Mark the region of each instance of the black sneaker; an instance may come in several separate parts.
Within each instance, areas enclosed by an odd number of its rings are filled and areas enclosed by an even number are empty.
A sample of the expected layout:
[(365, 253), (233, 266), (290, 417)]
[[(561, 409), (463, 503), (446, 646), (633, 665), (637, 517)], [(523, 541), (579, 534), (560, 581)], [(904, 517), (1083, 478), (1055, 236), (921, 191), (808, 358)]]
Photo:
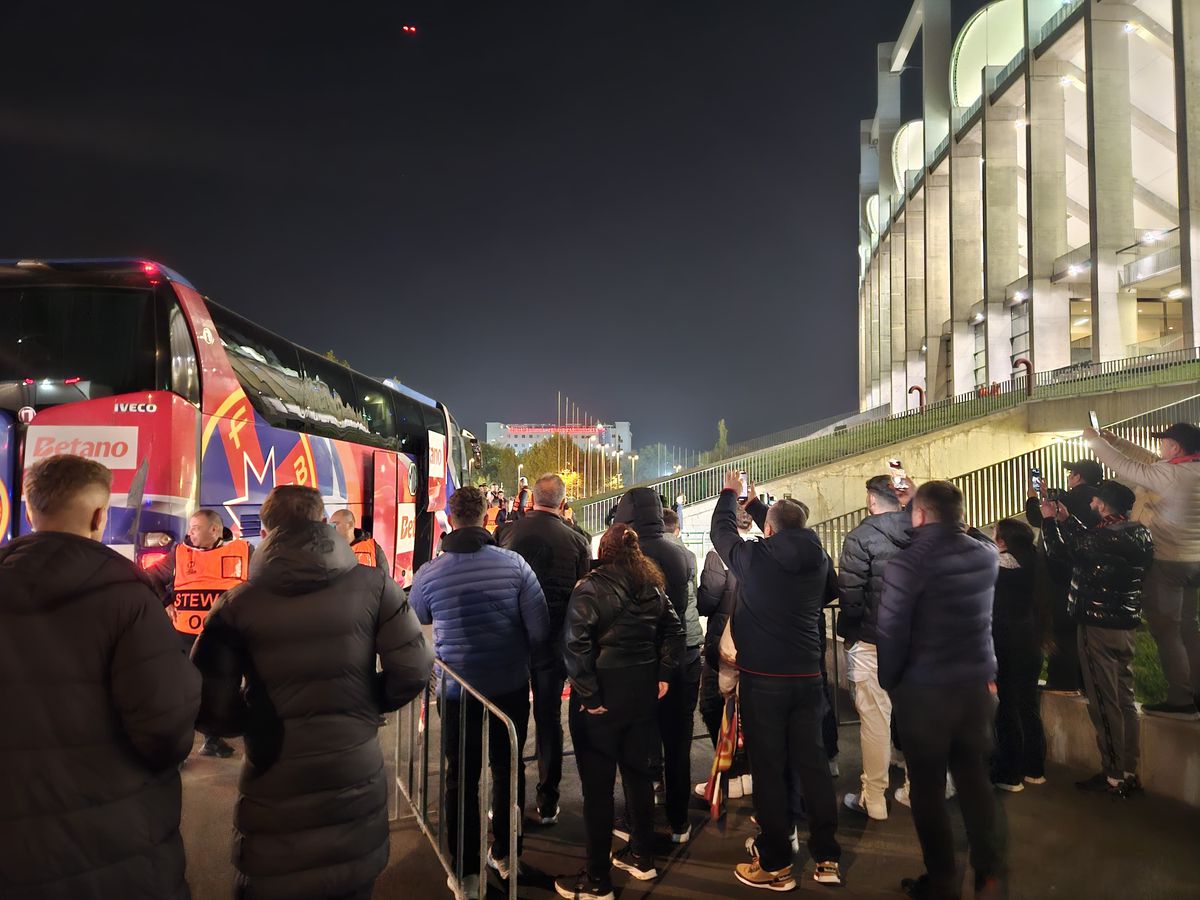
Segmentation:
[(903, 878), (900, 884), (901, 890), (906, 896), (913, 898), (924, 898), (929, 896), (930, 892), (930, 879), (928, 874), (924, 874), (916, 878)]
[(1075, 782), (1077, 788), (1086, 792), (1105, 793), (1117, 796), (1124, 796), (1124, 782), (1113, 785), (1105, 774), (1101, 772), (1088, 779)]
[(604, 884), (588, 877), (585, 869), (572, 876), (565, 876), (555, 879), (554, 886), (557, 894), (566, 900), (616, 900), (611, 884)]
[(1144, 793), (1144, 788), (1138, 776), (1135, 774), (1127, 777), (1124, 781), (1122, 787), (1123, 792), (1126, 797), (1132, 796), (1138, 794)]
[(658, 876), (653, 859), (640, 859), (634, 855), (632, 847), (627, 846), (612, 855), (613, 866), (628, 872), (636, 879), (644, 881), (652, 880)]
[(218, 737), (207, 737), (197, 754), (201, 756), (223, 758), (229, 758), (235, 753), (234, 748), (222, 739)]
[(1200, 720), (1200, 712), (1195, 703), (1181, 704), (1171, 704), (1165, 703), (1145, 704), (1141, 705), (1143, 714), (1186, 720)]
[(544, 809), (539, 809), (537, 814), (538, 818), (538, 824), (542, 826), (550, 826), (555, 825), (559, 820), (560, 808), (556, 803), (552, 808)]

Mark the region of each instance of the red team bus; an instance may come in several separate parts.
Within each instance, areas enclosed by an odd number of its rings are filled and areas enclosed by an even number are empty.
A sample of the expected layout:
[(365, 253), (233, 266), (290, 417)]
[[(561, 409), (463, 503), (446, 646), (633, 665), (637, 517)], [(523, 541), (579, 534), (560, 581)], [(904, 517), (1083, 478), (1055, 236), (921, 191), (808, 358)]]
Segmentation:
[(275, 484), (306, 484), (322, 492), (328, 512), (348, 507), (383, 548), (396, 581), (407, 586), (415, 569), (430, 558), (447, 526), (447, 498), (466, 481), (478, 451), (473, 437), (460, 429), (444, 405), (392, 381), (373, 379), (289, 341), (202, 297), (186, 279), (162, 265), (141, 259), (0, 261), (0, 544), (29, 531), (21, 499), (22, 471), (57, 452), (77, 454), (103, 463), (113, 472), (114, 484), (105, 542), (149, 569), (185, 536), (189, 515), (198, 508), (216, 509), (235, 536), (253, 540), (260, 535), (259, 508)]

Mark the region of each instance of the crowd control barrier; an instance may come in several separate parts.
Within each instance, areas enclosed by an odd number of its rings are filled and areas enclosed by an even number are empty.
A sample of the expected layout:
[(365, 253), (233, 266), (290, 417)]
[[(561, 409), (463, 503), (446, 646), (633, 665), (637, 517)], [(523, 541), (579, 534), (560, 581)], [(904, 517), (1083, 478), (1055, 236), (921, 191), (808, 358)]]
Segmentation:
[[(517, 900), (517, 848), (522, 819), (517, 787), (522, 764), (514, 722), (444, 662), (437, 661), (433, 677), (418, 699), (397, 713), (395, 757), (395, 783), (398, 794), (408, 803), (411, 812), (403, 813), (399, 802), (390, 820), (393, 824), (413, 819), (431, 843), (457, 897), (463, 897), (463, 878), (472, 874), (479, 876), (479, 897), (487, 894), (489, 826), (493, 816), (508, 815), (509, 839), (506, 856), (512, 868), (507, 884), (507, 897)], [(469, 741), (479, 740), (481, 766), (479, 782), (479, 871), (463, 871), (462, 854), (453, 860), (451, 842), (461, 848), (464, 842), (466, 790), (458, 790), (456, 835), (449, 835), (446, 808), (448, 758), (445, 733), (437, 704), (430, 701), (452, 681), (462, 689), (458, 706), (458, 759), (465, 762)], [(492, 780), (488, 762), (491, 730), (502, 727), (507, 735), (510, 760), (509, 808), (492, 810), (491, 789)], [(473, 704), (485, 710), (479, 735), (467, 735), (468, 710)], [(459, 765), (459, 778), (464, 775), (464, 765)]]

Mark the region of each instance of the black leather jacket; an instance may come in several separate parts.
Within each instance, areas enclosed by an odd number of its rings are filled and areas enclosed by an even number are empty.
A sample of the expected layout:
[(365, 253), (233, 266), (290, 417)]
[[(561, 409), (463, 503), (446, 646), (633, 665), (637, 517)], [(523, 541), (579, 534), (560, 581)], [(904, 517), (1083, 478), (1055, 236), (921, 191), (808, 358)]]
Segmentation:
[(663, 592), (648, 584), (634, 594), (629, 575), (612, 565), (605, 565), (591, 572), (579, 581), (571, 595), (566, 614), (564, 661), (574, 696), (587, 708), (606, 706), (618, 698), (604, 698), (605, 673), (642, 667), (647, 670), (646, 684), (668, 680), (684, 656), (684, 631), (674, 608)]
[(1062, 522), (1045, 520), (1041, 529), (1049, 559), (1070, 562), (1071, 578), (1068, 596), (1068, 612), (1083, 625), (1128, 630), (1137, 627), (1141, 608), (1141, 595), (1145, 574), (1153, 559), (1153, 542), (1148, 529), (1139, 523), (1127, 520), (1105, 522), (1093, 528), (1087, 528), (1073, 516)]

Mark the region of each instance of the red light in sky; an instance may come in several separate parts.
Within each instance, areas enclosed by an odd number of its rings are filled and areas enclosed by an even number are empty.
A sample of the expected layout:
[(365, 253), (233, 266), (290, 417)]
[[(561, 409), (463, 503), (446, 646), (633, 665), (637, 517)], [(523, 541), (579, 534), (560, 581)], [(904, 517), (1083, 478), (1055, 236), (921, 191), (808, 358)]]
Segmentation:
[(417, 28), (413, 25), (402, 25), (402, 31), (407, 34), (414, 35), (417, 33)]

